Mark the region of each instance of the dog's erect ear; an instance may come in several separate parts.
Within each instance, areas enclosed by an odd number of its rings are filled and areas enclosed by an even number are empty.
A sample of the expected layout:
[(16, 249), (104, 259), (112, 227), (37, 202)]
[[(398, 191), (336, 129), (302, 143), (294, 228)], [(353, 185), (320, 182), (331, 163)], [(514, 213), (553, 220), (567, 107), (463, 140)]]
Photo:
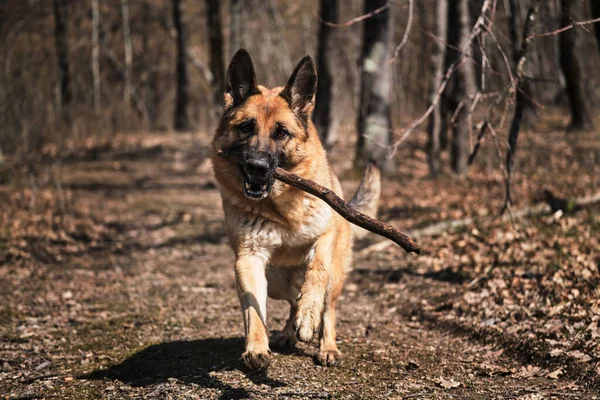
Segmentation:
[(280, 95), (289, 103), (291, 108), (295, 113), (304, 118), (308, 118), (313, 108), (313, 98), (316, 90), (317, 80), (316, 70), (311, 56), (305, 56), (298, 64)]
[(260, 93), (256, 81), (256, 77), (254, 67), (249, 53), (245, 49), (241, 49), (236, 52), (231, 61), (227, 71), (227, 78), (225, 92), (225, 106), (238, 105), (244, 102), (249, 96)]

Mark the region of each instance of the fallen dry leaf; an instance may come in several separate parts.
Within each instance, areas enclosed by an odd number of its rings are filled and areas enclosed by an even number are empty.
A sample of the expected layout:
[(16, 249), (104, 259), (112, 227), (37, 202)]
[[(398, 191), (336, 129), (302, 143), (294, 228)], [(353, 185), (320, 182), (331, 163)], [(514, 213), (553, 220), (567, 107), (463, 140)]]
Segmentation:
[(538, 374), (540, 370), (540, 367), (529, 365), (522, 367), (518, 375), (523, 378), (530, 378)]
[(452, 378), (449, 380), (442, 378), (444, 377), (439, 377), (439, 379), (437, 382), (442, 388), (447, 389), (456, 388), (460, 386), (461, 384), (460, 382), (456, 381)]
[(587, 354), (579, 350), (574, 350), (567, 353), (572, 357), (573, 357), (582, 362), (587, 362), (591, 360), (592, 358)]
[(548, 378), (550, 379), (554, 379), (554, 380), (558, 379), (561, 374), (563, 374), (563, 370), (562, 367), (560, 367), (547, 375)]

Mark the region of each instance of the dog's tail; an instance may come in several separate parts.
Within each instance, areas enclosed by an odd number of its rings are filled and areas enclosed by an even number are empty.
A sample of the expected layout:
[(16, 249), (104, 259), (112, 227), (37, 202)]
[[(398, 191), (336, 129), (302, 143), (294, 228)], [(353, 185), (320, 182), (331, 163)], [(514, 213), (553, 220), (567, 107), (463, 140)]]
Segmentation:
[[(349, 203), (353, 208), (374, 218), (376, 217), (381, 190), (381, 172), (375, 161), (371, 161), (368, 165), (357, 190), (352, 199)], [(355, 225), (352, 225), (355, 238), (362, 238), (369, 232)]]

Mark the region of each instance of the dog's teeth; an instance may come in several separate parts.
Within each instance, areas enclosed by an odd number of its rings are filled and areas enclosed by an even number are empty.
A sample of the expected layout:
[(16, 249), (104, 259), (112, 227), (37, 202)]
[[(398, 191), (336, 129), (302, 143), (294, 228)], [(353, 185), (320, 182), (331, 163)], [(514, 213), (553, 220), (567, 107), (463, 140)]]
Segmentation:
[(266, 190), (267, 186), (266, 184), (261, 186), (261, 190), (264, 190), (262, 191)]
[(250, 183), (246, 182), (245, 183), (245, 187), (248, 191), (250, 188)]

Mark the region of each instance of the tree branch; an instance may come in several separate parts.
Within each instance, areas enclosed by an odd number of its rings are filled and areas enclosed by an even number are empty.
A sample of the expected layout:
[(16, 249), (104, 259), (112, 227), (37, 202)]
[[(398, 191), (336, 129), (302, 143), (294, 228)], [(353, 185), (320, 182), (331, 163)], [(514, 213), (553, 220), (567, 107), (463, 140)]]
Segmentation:
[[(362, 228), (382, 236), (391, 240), (404, 249), (408, 253), (413, 252), (420, 254), (420, 246), (413, 241), (413, 239), (403, 232), (389, 225), (368, 216), (352, 208), (342, 199), (338, 196), (330, 189), (278, 167), (275, 171), (275, 178), (293, 187), (306, 192), (315, 196), (327, 203), (331, 208), (348, 221)], [(241, 155), (235, 149), (229, 148), (217, 150), (217, 155), (223, 158), (239, 163), (241, 162)]]
[(528, 36), (527, 36), (526, 40), (529, 41), (535, 38), (540, 37), (544, 37), (557, 35), (561, 33), (569, 30), (577, 26), (582, 26), (596, 23), (600, 23), (600, 18), (593, 19), (584, 21), (573, 21), (573, 23), (557, 30), (550, 32), (543, 33), (539, 34), (538, 33), (534, 33)]
[(473, 162), (476, 156), (481, 145), (482, 139), (486, 132), (489, 123), (488, 120), (486, 120), (482, 122), (477, 138), (472, 151), (469, 157), (467, 165), (469, 165), (470, 166)]
[[(412, 122), (404, 131), (401, 137), (391, 145), (391, 149), (387, 156), (390, 158), (395, 156), (399, 146), (406, 140), (415, 129), (425, 121), (434, 110), (454, 72), (460, 68), (466, 62), (471, 58), (464, 53), (468, 53), (465, 48), (461, 48), (458, 58), (449, 66), (433, 100), (429, 107), (423, 115)], [(486, 15), (490, 8), (494, 9), (495, 0), (484, 0), (480, 14), (472, 29), (468, 40), (465, 46), (470, 46), (474, 39), (485, 29), (486, 19)]]
[(389, 2), (381, 7), (371, 12), (354, 18), (350, 20), (343, 23), (334, 23), (327, 21), (323, 20), (319, 15), (313, 14), (322, 23), (328, 26), (337, 28), (348, 27), (354, 24), (374, 16), (382, 12), (390, 6)]
[(407, 24), (403, 37), (401, 41), (395, 49), (393, 53), (393, 57), (387, 62), (391, 63), (395, 62), (398, 58), (401, 51), (408, 41), (412, 26), (413, 22), (414, 6), (414, 0), (409, 0), (409, 12)]

